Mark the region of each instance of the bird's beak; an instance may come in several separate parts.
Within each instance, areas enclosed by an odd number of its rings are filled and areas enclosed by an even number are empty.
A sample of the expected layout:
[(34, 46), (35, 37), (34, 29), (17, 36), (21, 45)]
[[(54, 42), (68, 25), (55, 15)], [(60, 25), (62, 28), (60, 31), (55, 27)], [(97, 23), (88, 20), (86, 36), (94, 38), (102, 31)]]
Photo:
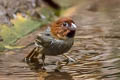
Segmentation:
[(77, 26), (73, 23), (71, 25), (71, 30), (76, 30)]

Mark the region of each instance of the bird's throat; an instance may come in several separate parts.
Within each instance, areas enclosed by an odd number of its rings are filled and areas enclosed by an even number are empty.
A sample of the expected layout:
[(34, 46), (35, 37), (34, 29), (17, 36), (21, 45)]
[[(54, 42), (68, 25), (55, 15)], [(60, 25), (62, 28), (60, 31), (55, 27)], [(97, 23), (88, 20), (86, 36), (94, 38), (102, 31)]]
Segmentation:
[(67, 35), (67, 37), (72, 38), (75, 36), (75, 30), (71, 30)]

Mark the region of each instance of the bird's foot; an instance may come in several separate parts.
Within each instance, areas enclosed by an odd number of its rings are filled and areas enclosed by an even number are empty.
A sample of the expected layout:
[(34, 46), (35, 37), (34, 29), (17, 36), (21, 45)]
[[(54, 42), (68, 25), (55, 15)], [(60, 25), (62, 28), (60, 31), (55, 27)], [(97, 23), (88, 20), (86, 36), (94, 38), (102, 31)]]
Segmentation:
[(66, 61), (66, 65), (71, 62), (76, 62), (76, 60), (66, 55), (63, 55), (68, 59), (64, 60)]
[(60, 71), (63, 66), (61, 62), (59, 61), (56, 62), (57, 67), (55, 68), (55, 72), (60, 72)]

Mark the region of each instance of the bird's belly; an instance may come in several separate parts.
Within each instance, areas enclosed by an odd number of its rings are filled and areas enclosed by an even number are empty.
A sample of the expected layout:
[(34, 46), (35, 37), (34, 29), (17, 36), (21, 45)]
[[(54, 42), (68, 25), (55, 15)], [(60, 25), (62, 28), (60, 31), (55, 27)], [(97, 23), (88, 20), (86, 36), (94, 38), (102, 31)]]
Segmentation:
[(64, 45), (58, 46), (60, 45), (56, 46), (52, 46), (48, 48), (44, 48), (42, 52), (46, 55), (54, 56), (62, 54), (68, 51), (72, 46), (73, 45)]

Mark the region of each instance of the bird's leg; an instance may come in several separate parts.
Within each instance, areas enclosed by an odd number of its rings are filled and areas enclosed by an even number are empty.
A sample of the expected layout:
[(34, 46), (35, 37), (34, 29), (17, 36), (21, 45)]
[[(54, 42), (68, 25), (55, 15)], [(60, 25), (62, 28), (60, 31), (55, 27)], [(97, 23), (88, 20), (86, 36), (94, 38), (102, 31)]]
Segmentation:
[(42, 65), (43, 63), (42, 68), (44, 71), (45, 69), (45, 54), (42, 54)]
[(32, 62), (38, 62), (38, 59), (34, 56), (39, 54), (39, 49), (40, 48), (36, 47), (26, 56), (28, 57), (25, 57), (25, 62), (29, 63)]
[(62, 66), (60, 61), (57, 61), (56, 64), (57, 67), (56, 67), (55, 71), (58, 72), (59, 72), (63, 65)]
[(66, 66), (69, 62), (75, 62), (76, 60), (64, 54), (62, 55), (67, 58)]

